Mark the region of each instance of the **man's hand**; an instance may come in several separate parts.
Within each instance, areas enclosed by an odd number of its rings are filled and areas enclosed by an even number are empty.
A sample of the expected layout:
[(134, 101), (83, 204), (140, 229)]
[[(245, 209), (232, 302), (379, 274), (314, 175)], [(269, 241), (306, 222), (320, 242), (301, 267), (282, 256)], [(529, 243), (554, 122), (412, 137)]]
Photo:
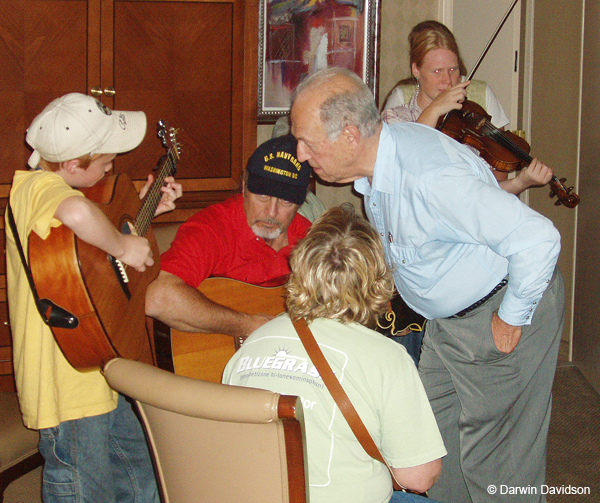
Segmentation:
[(263, 325), (275, 317), (270, 315), (260, 313), (253, 315), (247, 314), (244, 322), (240, 329), (245, 333), (238, 334), (242, 336), (247, 336)]
[(496, 311), (492, 315), (491, 326), (495, 344), (498, 350), (507, 354), (512, 352), (519, 342), (522, 334), (522, 327), (510, 325), (505, 322), (501, 319)]
[(181, 278), (165, 271), (160, 271), (158, 278), (149, 285), (146, 295), (146, 314), (157, 319), (178, 330), (190, 332), (226, 334), (235, 337), (240, 337), (248, 335), (274, 317), (263, 313), (252, 315), (243, 312), (239, 312), (214, 302), (209, 299), (196, 288), (186, 284)]

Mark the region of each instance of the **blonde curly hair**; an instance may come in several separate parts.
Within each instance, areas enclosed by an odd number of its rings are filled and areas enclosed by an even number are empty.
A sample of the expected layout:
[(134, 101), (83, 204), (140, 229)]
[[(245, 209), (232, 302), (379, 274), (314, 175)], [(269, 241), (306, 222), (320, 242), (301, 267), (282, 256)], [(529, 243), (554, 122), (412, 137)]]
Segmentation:
[(310, 321), (316, 318), (334, 319), (346, 324), (356, 322), (369, 327), (374, 327), (379, 317), (386, 311), (393, 292), (393, 281), (391, 272), (385, 263), (382, 244), (377, 234), (367, 221), (338, 206), (326, 212), (314, 222), (306, 237), (294, 249), (290, 258), (291, 275), (286, 286), (286, 308), (293, 320), (303, 317)]

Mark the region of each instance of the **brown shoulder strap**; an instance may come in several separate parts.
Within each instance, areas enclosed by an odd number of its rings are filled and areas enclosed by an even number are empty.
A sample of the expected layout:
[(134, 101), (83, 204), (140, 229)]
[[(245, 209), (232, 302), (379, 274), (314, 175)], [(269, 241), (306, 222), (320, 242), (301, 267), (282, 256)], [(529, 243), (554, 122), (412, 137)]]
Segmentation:
[(390, 467), (383, 457), (364, 424), (332, 370), (317, 343), (304, 318), (292, 322), (312, 362), (315, 366), (326, 386), (359, 442), (371, 457), (385, 464), (388, 468), (395, 484), (398, 488), (402, 488), (395, 479)]

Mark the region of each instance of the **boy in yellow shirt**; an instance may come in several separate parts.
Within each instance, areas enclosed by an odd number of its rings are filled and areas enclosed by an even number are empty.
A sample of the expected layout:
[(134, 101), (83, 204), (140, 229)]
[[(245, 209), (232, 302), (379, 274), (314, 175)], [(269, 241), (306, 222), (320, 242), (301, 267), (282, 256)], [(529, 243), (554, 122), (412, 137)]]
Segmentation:
[[(158, 502), (159, 498), (151, 462), (141, 427), (128, 402), (109, 387), (100, 370), (80, 373), (68, 363), (38, 311), (16, 248), (15, 239), (7, 222), (7, 280), (9, 309), (13, 340), (15, 378), (24, 423), (27, 427), (40, 430), (40, 451), (45, 460), (43, 478), (43, 498), (45, 502)], [(32, 170), (15, 172), (10, 201), (22, 245), (26, 250), (28, 235), (33, 232), (46, 239), (53, 227), (66, 225), (82, 240), (100, 248), (140, 272), (154, 263), (148, 239), (119, 232), (94, 202), (88, 201), (77, 188), (92, 187), (111, 169), (115, 155), (138, 147), (146, 134), (146, 118), (143, 112), (112, 111), (96, 99), (79, 93), (72, 93), (52, 101), (34, 120), (28, 130), (26, 141), (34, 150), (28, 162)], [(172, 210), (176, 199), (181, 195), (181, 187), (170, 176), (162, 189), (164, 193), (156, 214)], [(144, 195), (152, 181), (150, 177), (140, 196)]]

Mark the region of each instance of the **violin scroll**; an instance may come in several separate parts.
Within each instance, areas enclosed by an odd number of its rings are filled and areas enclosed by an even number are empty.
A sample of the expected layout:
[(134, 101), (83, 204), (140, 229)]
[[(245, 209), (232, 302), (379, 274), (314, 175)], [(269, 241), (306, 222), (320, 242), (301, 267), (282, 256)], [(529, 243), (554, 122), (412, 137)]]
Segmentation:
[(550, 196), (551, 198), (555, 196), (558, 198), (554, 205), (558, 206), (562, 204), (569, 208), (574, 208), (579, 203), (580, 199), (577, 194), (572, 192), (574, 186), (565, 187), (564, 183), (566, 180), (566, 178), (559, 179), (555, 176), (553, 176), (549, 183), (551, 187)]
[[(481, 106), (466, 99), (461, 109), (451, 111), (439, 119), (436, 128), (453, 139), (461, 143), (469, 145), (478, 150), (481, 156), (495, 169), (499, 171), (508, 172), (519, 170), (530, 164), (533, 160), (529, 153), (530, 147), (526, 141), (510, 131), (504, 131), (497, 128), (491, 123), (491, 116), (485, 112)], [(549, 183), (551, 188), (550, 197), (557, 197), (556, 205), (563, 205), (569, 208), (574, 208), (579, 202), (579, 196), (573, 192), (573, 187), (564, 187), (565, 178), (559, 179), (553, 175)]]

